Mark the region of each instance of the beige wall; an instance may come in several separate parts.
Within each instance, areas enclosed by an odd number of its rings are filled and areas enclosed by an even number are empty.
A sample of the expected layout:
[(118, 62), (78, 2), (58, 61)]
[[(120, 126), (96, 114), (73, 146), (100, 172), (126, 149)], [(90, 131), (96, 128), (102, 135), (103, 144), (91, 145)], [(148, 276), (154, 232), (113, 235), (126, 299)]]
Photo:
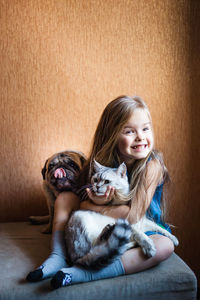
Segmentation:
[(46, 158), (55, 152), (67, 149), (79, 149), (88, 154), (92, 137), (100, 115), (105, 105), (115, 97), (124, 94), (136, 94), (142, 96), (149, 104), (153, 117), (158, 148), (163, 152), (173, 182), (169, 202), (169, 219), (176, 227), (175, 232), (181, 241), (177, 251), (199, 275), (199, 254), (200, 250), (199, 233), (199, 167), (199, 93), (199, 55), (200, 51), (198, 34), (200, 30), (199, 1), (181, 0), (108, 0), (78, 0), (10, 0), (0, 0), (0, 56), (1, 134), (0, 215), (1, 221), (15, 221), (26, 220), (30, 214), (46, 214), (45, 202), (41, 190), (41, 168)]

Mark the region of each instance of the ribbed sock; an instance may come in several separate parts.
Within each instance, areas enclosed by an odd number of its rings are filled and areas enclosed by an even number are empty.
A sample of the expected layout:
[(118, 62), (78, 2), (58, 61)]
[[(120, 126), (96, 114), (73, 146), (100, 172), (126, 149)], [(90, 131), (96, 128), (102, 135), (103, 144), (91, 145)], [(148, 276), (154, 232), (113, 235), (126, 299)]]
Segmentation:
[(65, 286), (77, 283), (86, 282), (102, 279), (110, 278), (119, 276), (125, 274), (124, 268), (120, 259), (116, 259), (113, 263), (102, 269), (97, 271), (95, 270), (89, 270), (79, 266), (75, 266), (70, 268), (63, 268), (59, 271), (56, 274), (52, 279), (51, 281), (51, 285), (54, 289)]
[(27, 280), (30, 281), (39, 281), (53, 276), (62, 268), (63, 268), (67, 267), (66, 258), (66, 252), (64, 240), (64, 231), (55, 231), (52, 235), (52, 251), (48, 258), (35, 270), (31, 272), (27, 275)]

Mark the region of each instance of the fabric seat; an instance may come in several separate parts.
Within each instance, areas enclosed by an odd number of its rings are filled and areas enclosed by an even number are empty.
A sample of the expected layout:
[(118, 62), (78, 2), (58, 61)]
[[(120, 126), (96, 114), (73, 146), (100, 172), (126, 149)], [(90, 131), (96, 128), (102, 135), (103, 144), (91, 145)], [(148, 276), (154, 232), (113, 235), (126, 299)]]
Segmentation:
[(87, 283), (73, 285), (55, 290), (51, 290), (50, 285), (50, 279), (35, 283), (26, 282), (25, 278), (28, 272), (40, 264), (47, 256), (50, 250), (50, 241), (51, 235), (41, 234), (42, 226), (33, 226), (26, 222), (20, 222), (18, 223), (0, 223), (0, 300), (30, 300), (39, 299), (60, 300), (64, 299), (77, 300), (94, 300), (143, 299), (151, 300), (162, 299), (182, 299), (187, 300), (196, 299), (197, 285), (197, 281), (195, 276), (191, 269), (185, 264), (181, 258), (174, 253), (170, 258), (153, 268), (140, 273)]

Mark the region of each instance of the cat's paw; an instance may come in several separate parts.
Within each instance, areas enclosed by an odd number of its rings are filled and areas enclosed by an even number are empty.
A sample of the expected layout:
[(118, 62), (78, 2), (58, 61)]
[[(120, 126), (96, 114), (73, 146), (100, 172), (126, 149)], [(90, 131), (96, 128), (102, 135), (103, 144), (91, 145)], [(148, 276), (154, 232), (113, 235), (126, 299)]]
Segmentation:
[(108, 239), (113, 231), (115, 226), (115, 224), (109, 224), (105, 226), (100, 235), (98, 239), (98, 242), (100, 242), (108, 240)]
[(177, 238), (173, 235), (170, 236), (172, 237), (170, 237), (175, 246), (178, 246), (179, 244), (179, 242)]
[(132, 234), (132, 228), (128, 221), (125, 219), (117, 219), (113, 232), (114, 235), (117, 236), (118, 240), (119, 240), (119, 244), (124, 244), (129, 242)]
[(143, 252), (146, 256), (151, 257), (155, 256), (156, 252), (156, 248), (154, 244), (153, 239), (152, 241), (149, 237), (148, 239), (144, 240), (141, 246)]

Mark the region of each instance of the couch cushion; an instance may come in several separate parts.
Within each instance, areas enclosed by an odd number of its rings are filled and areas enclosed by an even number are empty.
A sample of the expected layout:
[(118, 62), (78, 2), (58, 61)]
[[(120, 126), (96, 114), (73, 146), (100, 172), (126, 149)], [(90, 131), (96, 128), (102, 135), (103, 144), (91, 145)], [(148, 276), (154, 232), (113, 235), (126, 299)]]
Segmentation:
[(190, 299), (196, 299), (197, 280), (194, 274), (181, 258), (174, 253), (171, 257), (154, 268), (138, 273), (130, 275), (87, 283), (73, 285), (55, 290), (51, 290), (50, 285), (50, 279), (45, 280), (37, 283), (29, 283), (24, 279), (29, 271), (40, 265), (47, 256), (50, 250), (50, 241), (51, 235), (46, 235), (41, 233), (42, 226), (35, 226), (25, 222), (17, 223), (0, 223), (0, 300), (35, 300), (57, 300), (67, 299), (74, 300), (88, 300), (133, 299), (146, 299), (150, 300), (163, 299)]

